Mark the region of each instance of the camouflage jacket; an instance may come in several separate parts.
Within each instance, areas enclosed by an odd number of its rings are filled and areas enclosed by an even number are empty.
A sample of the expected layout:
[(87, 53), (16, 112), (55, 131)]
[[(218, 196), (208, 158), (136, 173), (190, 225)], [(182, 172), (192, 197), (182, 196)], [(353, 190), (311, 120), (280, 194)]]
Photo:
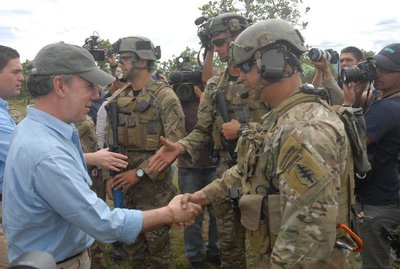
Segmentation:
[[(159, 180), (160, 173), (151, 173), (148, 169), (148, 160), (161, 145), (159, 138), (162, 135), (172, 141), (177, 141), (185, 136), (185, 117), (179, 99), (171, 88), (167, 84), (150, 80), (137, 96), (134, 96), (131, 86), (128, 85), (116, 91), (106, 102), (106, 111), (110, 102), (117, 102), (119, 123), (118, 128), (118, 133), (119, 145), (125, 147), (128, 155), (129, 169), (135, 168), (140, 166), (151, 179), (155, 180)], [(107, 115), (106, 140), (110, 146), (112, 143), (112, 130), (111, 130), (109, 117)]]
[(9, 114), (16, 124), (18, 124), (24, 117), (23, 113), (20, 112), (12, 106), (10, 105), (9, 104), (8, 111)]
[[(294, 93), (279, 106), (275, 108), (264, 117), (263, 128), (259, 130), (249, 130), (238, 140), (238, 164), (225, 172), (222, 178), (218, 179), (203, 189), (210, 203), (226, 194), (228, 189), (239, 181), (241, 182), (241, 194), (240, 207), (243, 225), (247, 228), (250, 242), (263, 256), (268, 256), (269, 268), (301, 268), (305, 264), (330, 264), (336, 238), (336, 226), (339, 210), (339, 193), (342, 177), (345, 173), (346, 161), (349, 145), (343, 123), (335, 113), (320, 102), (306, 102), (297, 104), (282, 114), (279, 112), (287, 106), (291, 106), (302, 93), (298, 91)], [(320, 268), (332, 268), (327, 265)]]
[(224, 121), (217, 107), (217, 91), (223, 91), (225, 101), (230, 119), (235, 119), (247, 126), (252, 122), (257, 123), (261, 123), (261, 117), (270, 110), (266, 104), (249, 96), (243, 97), (246, 92), (242, 84), (236, 80), (232, 81), (227, 68), (222, 76), (214, 76), (208, 81), (203, 95), (203, 99), (199, 107), (197, 123), (192, 132), (184, 138), (178, 141), (184, 146), (186, 150), (191, 156), (193, 162), (197, 162), (199, 150), (211, 141), (215, 150), (222, 150), (223, 146), (221, 140), (221, 128)]

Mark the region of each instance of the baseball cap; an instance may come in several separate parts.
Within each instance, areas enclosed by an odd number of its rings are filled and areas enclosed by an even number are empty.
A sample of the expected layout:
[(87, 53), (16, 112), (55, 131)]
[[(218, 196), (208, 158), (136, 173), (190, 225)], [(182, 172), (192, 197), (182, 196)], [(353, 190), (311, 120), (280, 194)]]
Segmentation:
[(391, 71), (395, 71), (400, 69), (400, 43), (393, 43), (389, 45), (388, 45), (381, 50), (377, 55), (373, 56), (379, 66), (386, 70)]
[(104, 86), (112, 83), (116, 78), (98, 68), (93, 57), (87, 49), (74, 45), (61, 42), (50, 44), (40, 50), (34, 59), (29, 73), (33, 75), (48, 75), (75, 74), (92, 83)]

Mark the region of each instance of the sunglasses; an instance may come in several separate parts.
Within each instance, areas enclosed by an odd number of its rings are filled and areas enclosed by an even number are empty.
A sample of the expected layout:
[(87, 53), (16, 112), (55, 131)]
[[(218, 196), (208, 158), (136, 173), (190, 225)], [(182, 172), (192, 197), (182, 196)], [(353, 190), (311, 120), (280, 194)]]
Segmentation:
[(239, 65), (239, 69), (244, 73), (246, 73), (250, 72), (250, 71), (252, 67), (256, 62), (256, 60), (255, 59), (251, 59)]
[(226, 42), (227, 38), (225, 37), (226, 38), (221, 38), (213, 40), (211, 40), (211, 44), (215, 47), (219, 47), (223, 46)]
[(133, 55), (129, 56), (119, 56), (118, 60), (120, 61), (118, 62), (124, 62), (135, 61), (138, 59)]

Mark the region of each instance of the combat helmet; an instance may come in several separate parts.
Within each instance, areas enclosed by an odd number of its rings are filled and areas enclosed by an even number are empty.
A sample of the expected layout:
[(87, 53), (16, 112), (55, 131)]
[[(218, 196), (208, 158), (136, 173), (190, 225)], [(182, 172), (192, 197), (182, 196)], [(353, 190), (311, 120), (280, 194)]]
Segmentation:
[(156, 60), (160, 59), (161, 55), (161, 50), (159, 46), (155, 46), (148, 38), (140, 36), (133, 36), (121, 38), (112, 45), (113, 49), (116, 53), (127, 52), (134, 52), (140, 59), (156, 61)]
[(210, 37), (211, 37), (221, 32), (228, 30), (229, 33), (233, 36), (234, 36), (242, 31), (249, 26), (249, 20), (247, 19), (243, 16), (239, 14), (233, 13), (225, 13), (220, 15), (219, 15), (211, 19), (209, 26), (209, 31)]
[(287, 46), (290, 51), (298, 58), (302, 54), (308, 50), (304, 45), (304, 40), (300, 32), (288, 23), (279, 19), (271, 19), (259, 22), (252, 25), (242, 32), (239, 35), (231, 45), (230, 53), (233, 64), (236, 67), (244, 63), (249, 60), (262, 48), (272, 46), (275, 44), (279, 44)]

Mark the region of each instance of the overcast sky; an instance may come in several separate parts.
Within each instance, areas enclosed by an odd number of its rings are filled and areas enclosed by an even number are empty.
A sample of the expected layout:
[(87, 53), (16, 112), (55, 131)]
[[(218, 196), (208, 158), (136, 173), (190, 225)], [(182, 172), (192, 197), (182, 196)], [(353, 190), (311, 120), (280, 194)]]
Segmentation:
[[(41, 47), (50, 43), (61, 41), (78, 45), (83, 45), (85, 38), (91, 35), (95, 31), (99, 33), (101, 39), (109, 39), (112, 43), (122, 36), (141, 35), (150, 38), (155, 45), (160, 45), (162, 52), (162, 61), (171, 59), (172, 55), (178, 56), (186, 47), (199, 49), (196, 26), (193, 21), (201, 15), (199, 8), (209, 0), (121, 0), (107, 1), (79, 0), (2, 0), (0, 10), (0, 44), (10, 46), (20, 51), (22, 62), (27, 59), (32, 60)], [(303, 0), (305, 5), (311, 7), (310, 12), (302, 18), (309, 23), (307, 29), (302, 32), (307, 45), (324, 49), (331, 48), (338, 50), (349, 45), (354, 45), (365, 50), (371, 50), (377, 52), (386, 45), (393, 42), (400, 42), (400, 21), (395, 1), (389, 0), (383, 0), (371, 2), (358, 0), (337, 0), (333, 1), (319, 0)]]

